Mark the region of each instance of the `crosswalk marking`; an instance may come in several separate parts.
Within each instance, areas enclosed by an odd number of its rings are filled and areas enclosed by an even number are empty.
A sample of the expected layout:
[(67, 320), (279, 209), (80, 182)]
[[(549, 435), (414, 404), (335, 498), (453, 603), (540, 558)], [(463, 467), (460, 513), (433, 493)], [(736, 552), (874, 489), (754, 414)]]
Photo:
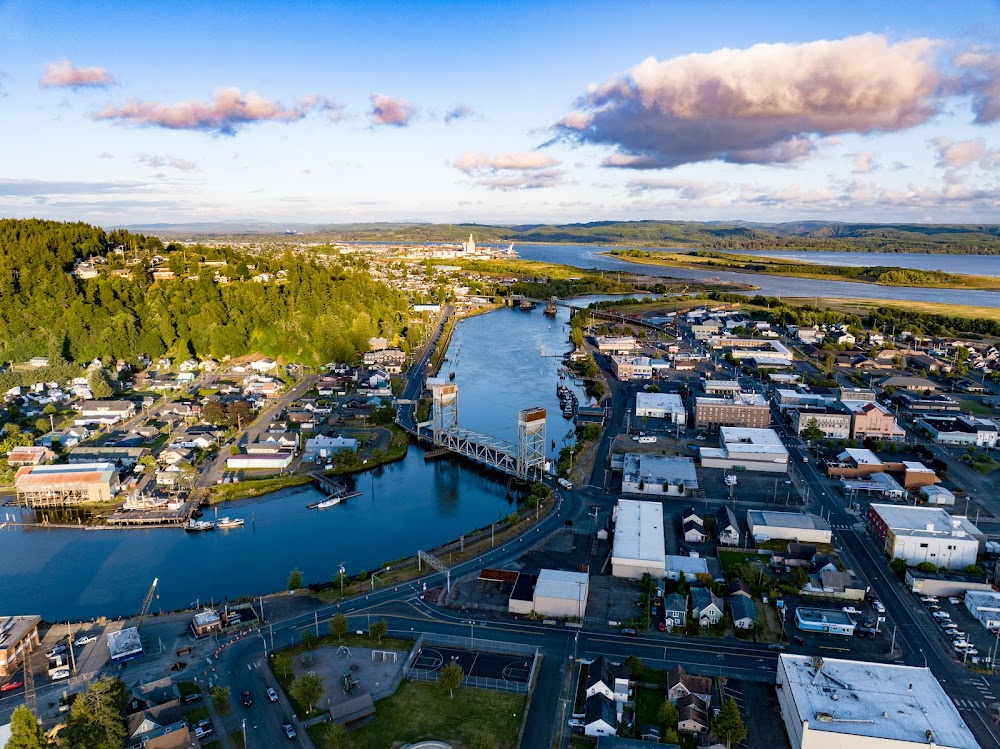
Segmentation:
[(986, 703), (980, 701), (966, 700), (960, 700), (953, 697), (953, 700), (958, 708), (967, 710), (978, 709), (983, 709), (986, 707)]

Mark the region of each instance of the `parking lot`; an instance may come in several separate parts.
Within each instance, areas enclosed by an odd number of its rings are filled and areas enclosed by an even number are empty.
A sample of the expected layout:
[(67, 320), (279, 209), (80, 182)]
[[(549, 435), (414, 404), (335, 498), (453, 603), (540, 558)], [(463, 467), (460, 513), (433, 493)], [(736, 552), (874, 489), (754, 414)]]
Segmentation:
[[(926, 631), (933, 629), (931, 639), (938, 642), (945, 651), (955, 658), (969, 665), (987, 665), (997, 643), (997, 636), (988, 630), (972, 616), (958, 597), (931, 596), (937, 600), (921, 601), (921, 605), (927, 613), (927, 617), (921, 617), (925, 620), (930, 619), (933, 623), (925, 626)], [(969, 647), (956, 646), (955, 641), (968, 643)]]
[(787, 474), (776, 474), (752, 472), (735, 472), (712, 468), (707, 469), (698, 467), (698, 477), (700, 486), (705, 496), (711, 499), (728, 499), (730, 495), (730, 488), (725, 482), (726, 475), (733, 475), (737, 478), (734, 493), (737, 502), (751, 502), (755, 503), (798, 506), (801, 502), (797, 488), (785, 482), (791, 481), (791, 476)]

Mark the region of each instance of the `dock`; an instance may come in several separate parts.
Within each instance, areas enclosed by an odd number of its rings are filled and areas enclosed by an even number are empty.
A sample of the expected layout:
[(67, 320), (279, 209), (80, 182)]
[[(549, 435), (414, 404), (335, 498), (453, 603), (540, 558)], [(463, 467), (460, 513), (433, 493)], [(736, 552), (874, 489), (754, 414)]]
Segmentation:
[(195, 502), (187, 501), (174, 510), (164, 507), (145, 509), (125, 509), (117, 511), (108, 517), (107, 524), (114, 527), (144, 527), (167, 526), (181, 526), (192, 516), (197, 507)]
[(325, 492), (329, 495), (343, 495), (347, 490), (343, 486), (332, 478), (327, 476), (322, 473), (316, 471), (308, 474), (317, 488)]
[(436, 460), (449, 454), (451, 452), (446, 448), (438, 448), (436, 449), (427, 450), (424, 454), (423, 458), (425, 462)]

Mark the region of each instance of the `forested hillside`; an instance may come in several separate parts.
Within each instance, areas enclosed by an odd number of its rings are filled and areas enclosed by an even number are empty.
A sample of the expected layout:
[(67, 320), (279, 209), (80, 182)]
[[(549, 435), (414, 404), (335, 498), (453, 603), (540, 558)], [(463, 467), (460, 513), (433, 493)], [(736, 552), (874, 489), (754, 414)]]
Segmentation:
[[(41, 354), (76, 362), (100, 358), (135, 360), (138, 355), (211, 356), (216, 358), (259, 352), (281, 358), (316, 363), (349, 358), (366, 349), (369, 336), (402, 334), (404, 343), (420, 331), (408, 327), (406, 297), (348, 267), (326, 267), (287, 252), (279, 256), (245, 257), (230, 249), (180, 252), (180, 248), (164, 247), (159, 240), (118, 230), (108, 233), (93, 226), (32, 220), (2, 220), (0, 230), (0, 360), (21, 361)], [(132, 263), (130, 278), (105, 273), (85, 281), (71, 275), (76, 259), (106, 256), (108, 271)], [(257, 274), (283, 272), (284, 282), (256, 283), (243, 279), (220, 285), (214, 279), (217, 268), (199, 266), (210, 256), (228, 261), (223, 270), (235, 279), (248, 278), (252, 266)], [(195, 277), (153, 281), (148, 262), (153, 252), (167, 255), (168, 265)]]

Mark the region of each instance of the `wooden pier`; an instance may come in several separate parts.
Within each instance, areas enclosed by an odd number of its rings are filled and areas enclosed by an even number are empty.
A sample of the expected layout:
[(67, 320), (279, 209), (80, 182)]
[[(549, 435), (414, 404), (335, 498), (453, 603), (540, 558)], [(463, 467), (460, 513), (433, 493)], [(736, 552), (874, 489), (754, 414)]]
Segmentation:
[(451, 451), (446, 448), (439, 448), (437, 449), (432, 449), (425, 452), (423, 458), (426, 463), (448, 455)]
[(196, 502), (186, 501), (178, 509), (159, 508), (124, 510), (120, 510), (112, 514), (108, 519), (108, 524), (115, 527), (137, 527), (178, 526), (183, 525), (193, 514), (197, 507)]

